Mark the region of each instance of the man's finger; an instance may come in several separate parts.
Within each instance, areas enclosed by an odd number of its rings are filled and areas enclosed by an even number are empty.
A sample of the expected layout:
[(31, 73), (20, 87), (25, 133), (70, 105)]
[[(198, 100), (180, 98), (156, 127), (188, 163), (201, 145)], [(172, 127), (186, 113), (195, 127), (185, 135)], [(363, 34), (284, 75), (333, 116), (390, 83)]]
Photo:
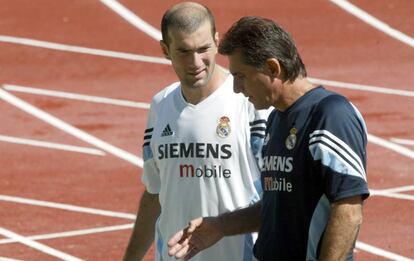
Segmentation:
[(185, 228), (183, 231), (183, 233), (181, 237), (178, 242), (178, 244), (182, 244), (181, 245), (185, 243), (183, 242), (190, 240), (192, 236), (191, 233), (188, 232), (188, 228)]
[(195, 231), (196, 228), (200, 226), (203, 220), (203, 218), (201, 217), (198, 218), (190, 221), (188, 227), (186, 228), (187, 232), (186, 230), (187, 233), (191, 233)]
[(168, 253), (170, 256), (174, 256), (185, 247), (189, 245), (190, 238), (184, 238), (186, 239), (182, 239), (181, 242), (176, 243), (174, 246), (169, 247), (169, 249)]
[(191, 246), (188, 244), (187, 244), (183, 246), (174, 254), (174, 256), (177, 260), (178, 259), (185, 257), (187, 254), (188, 256), (189, 251), (191, 250)]
[(171, 237), (167, 244), (168, 244), (169, 247), (172, 247), (178, 243), (182, 238), (184, 234), (184, 230), (180, 230), (182, 231), (178, 231), (176, 234), (175, 233), (173, 237)]

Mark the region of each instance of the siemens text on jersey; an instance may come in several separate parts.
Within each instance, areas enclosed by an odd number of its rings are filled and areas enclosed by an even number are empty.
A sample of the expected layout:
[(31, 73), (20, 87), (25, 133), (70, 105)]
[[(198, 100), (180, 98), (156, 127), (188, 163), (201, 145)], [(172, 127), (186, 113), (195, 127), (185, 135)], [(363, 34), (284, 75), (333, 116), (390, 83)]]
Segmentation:
[(278, 156), (266, 156), (264, 157), (263, 158), (263, 163), (261, 169), (263, 171), (279, 171), (289, 173), (293, 170), (293, 159), (292, 157)]
[[(194, 143), (171, 143), (167, 144), (162, 144), (158, 146), (158, 152), (159, 154), (158, 159), (179, 158), (203, 158), (228, 159), (232, 157), (231, 144)], [(206, 178), (231, 178), (231, 173), (230, 169), (223, 168), (221, 165), (205, 165), (195, 166), (192, 164), (180, 164), (179, 175), (182, 178), (189, 177)]]
[(229, 159), (232, 155), (231, 148), (231, 144), (221, 144), (199, 143), (171, 143), (167, 144), (162, 144), (158, 146), (158, 159), (179, 158), (212, 158)]

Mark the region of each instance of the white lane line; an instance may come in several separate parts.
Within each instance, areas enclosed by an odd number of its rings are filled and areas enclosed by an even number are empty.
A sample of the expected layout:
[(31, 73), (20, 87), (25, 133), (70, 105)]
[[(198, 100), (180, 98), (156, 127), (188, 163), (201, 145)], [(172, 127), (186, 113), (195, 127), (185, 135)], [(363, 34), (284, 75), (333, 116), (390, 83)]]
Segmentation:
[(370, 190), (371, 195), (374, 196), (379, 196), (391, 198), (406, 200), (414, 201), (414, 195), (405, 194), (397, 193), (392, 193), (382, 192), (374, 190)]
[(414, 185), (407, 185), (409, 186), (405, 186), (393, 188), (378, 190), (376, 190), (377, 192), (382, 193), (394, 193), (410, 191), (414, 190)]
[(403, 139), (395, 138), (391, 138), (391, 140), (392, 142), (404, 145), (414, 146), (414, 140)]
[(397, 187), (393, 188), (377, 190), (373, 189), (370, 189), (371, 196), (379, 196), (398, 199), (414, 201), (414, 195), (398, 193), (400, 192), (413, 191), (414, 189), (414, 185), (409, 185), (407, 186)]
[(113, 155), (129, 162), (133, 164), (142, 168), (143, 166), (143, 160), (140, 158), (130, 153), (112, 145), (89, 134), (51, 115), (24, 101), (1, 89), (0, 90), (0, 98), (7, 102), (32, 115), (50, 124), (55, 127), (64, 131), (80, 139), (81, 140), (93, 145)]
[(62, 260), (73, 261), (79, 261), (83, 260), (55, 249), (45, 245), (29, 239), (24, 237), (4, 228), (0, 227), (0, 234), (4, 235), (4, 236), (15, 240), (23, 244), (40, 251), (44, 253), (58, 258)]
[(414, 39), (411, 37), (393, 28), (361, 9), (356, 6), (345, 0), (329, 0), (343, 9), (370, 25), (388, 35), (414, 48)]
[(60, 44), (51, 42), (36, 40), (25, 38), (8, 36), (4, 35), (0, 35), (0, 42), (3, 42), (30, 46), (70, 52), (101, 56), (107, 57), (123, 59), (135, 61), (154, 63), (161, 64), (170, 64), (170, 61), (164, 58), (160, 57), (155, 57), (119, 52), (83, 47), (71, 45)]
[[(5, 42), (26, 45), (35, 47), (52, 49), (92, 55), (97, 55), (121, 59), (153, 63), (162, 64), (171, 64), (170, 60), (160, 57), (144, 56), (140, 55), (125, 53), (109, 51), (82, 47), (66, 45), (48, 42), (16, 37), (4, 36), (0, 35), (0, 42)], [(349, 83), (313, 78), (309, 77), (308, 79), (315, 84), (319, 84), (330, 85), (328, 86), (343, 88), (380, 93), (414, 97), (414, 92), (405, 90), (393, 89), (389, 88)]]
[[(134, 225), (133, 223), (129, 224), (111, 226), (87, 229), (70, 231), (57, 233), (44, 234), (40, 235), (27, 236), (28, 239), (33, 240), (39, 241), (40, 240), (52, 239), (70, 237), (100, 233), (103, 233), (115, 231), (131, 229)], [(14, 243), (17, 241), (14, 239), (4, 239), (0, 240), (0, 245), (3, 244), (7, 244)]]
[(411, 150), (402, 146), (391, 142), (373, 135), (372, 134), (368, 134), (368, 141), (373, 143), (391, 150), (396, 152), (407, 157), (414, 159), (414, 151)]
[(21, 260), (15, 259), (3, 257), (0, 257), (0, 261), (23, 261)]
[(413, 261), (413, 259), (406, 257), (387, 251), (384, 250), (380, 248), (372, 246), (368, 244), (358, 241), (356, 243), (356, 248), (371, 253), (375, 255), (384, 257), (392, 260), (403, 261)]
[[(310, 81), (316, 84), (321, 84), (328, 85), (334, 87), (353, 89), (374, 92), (399, 95), (406, 96), (414, 97), (414, 92), (410, 91), (394, 89), (365, 85), (346, 83), (335, 81), (326, 80), (307, 77)], [(121, 6), (119, 9), (122, 9), (121, 13), (125, 12), (131, 15), (131, 17), (136, 17), (144, 24), (148, 24), (130, 11), (114, 0), (100, 0), (108, 5)], [(161, 37), (161, 32), (157, 29), (151, 27), (151, 33), (147, 32), (144, 27), (137, 23), (137, 27), (152, 37), (157, 40), (161, 40), (162, 36)], [(129, 20), (123, 16), (127, 20), (132, 23), (133, 18)], [(336, 2), (347, 2), (339, 0), (340, 1), (330, 0)], [(154, 34), (158, 36), (153, 37)]]
[(144, 109), (149, 109), (150, 105), (151, 104), (126, 100), (108, 98), (81, 94), (51, 90), (22, 86), (7, 84), (3, 84), (4, 89), (9, 91), (33, 94), (64, 98), (90, 102), (107, 104), (114, 105)]
[(396, 95), (411, 97), (414, 97), (414, 91), (403, 90), (399, 89), (394, 89), (382, 87), (373, 86), (357, 84), (341, 82), (336, 81), (326, 80), (308, 77), (309, 81), (315, 84), (320, 84), (329, 86), (334, 87), (351, 89), (364, 91), (380, 93)]
[(153, 38), (158, 41), (162, 39), (162, 36), (158, 29), (155, 28), (143, 20), (124, 6), (118, 2), (114, 0), (100, 0), (101, 2), (114, 11), (127, 21)]
[(10, 136), (0, 135), (0, 141), (5, 142), (27, 145), (46, 148), (53, 149), (68, 151), (82, 153), (95, 155), (102, 156), (107, 155), (103, 151), (92, 148), (81, 147), (77, 146), (61, 144), (42, 141), (30, 139), (19, 138)]
[(0, 193), (0, 200), (4, 201), (9, 202), (24, 204), (34, 206), (38, 206), (51, 208), (77, 212), (112, 217), (135, 220), (136, 216), (132, 214), (103, 210), (85, 207), (81, 207), (73, 205), (68, 204), (58, 203), (47, 201), (37, 200), (19, 197), (14, 196), (2, 195)]

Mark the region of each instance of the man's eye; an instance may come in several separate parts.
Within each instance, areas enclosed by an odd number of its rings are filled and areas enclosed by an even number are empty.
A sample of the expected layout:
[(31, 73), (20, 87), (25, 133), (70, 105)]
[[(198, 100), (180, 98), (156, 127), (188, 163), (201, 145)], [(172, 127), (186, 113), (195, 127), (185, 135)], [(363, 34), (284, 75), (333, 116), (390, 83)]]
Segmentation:
[(201, 48), (196, 51), (199, 53), (203, 53), (208, 51), (209, 49), (209, 47), (203, 47), (205, 48)]

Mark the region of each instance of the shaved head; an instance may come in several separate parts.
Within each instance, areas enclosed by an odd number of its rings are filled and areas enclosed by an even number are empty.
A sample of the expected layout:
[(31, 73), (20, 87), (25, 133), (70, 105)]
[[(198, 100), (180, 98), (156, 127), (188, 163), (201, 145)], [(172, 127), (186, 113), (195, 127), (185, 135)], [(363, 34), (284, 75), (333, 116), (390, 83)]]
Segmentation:
[(172, 28), (185, 33), (188, 34), (192, 33), (198, 29), (204, 22), (209, 21), (211, 26), (212, 36), (214, 36), (216, 32), (215, 23), (214, 18), (211, 12), (207, 7), (197, 3), (191, 2), (185, 2), (174, 5), (166, 11), (162, 19), (161, 26), (162, 36), (164, 43), (169, 44), (170, 40), (168, 33)]

